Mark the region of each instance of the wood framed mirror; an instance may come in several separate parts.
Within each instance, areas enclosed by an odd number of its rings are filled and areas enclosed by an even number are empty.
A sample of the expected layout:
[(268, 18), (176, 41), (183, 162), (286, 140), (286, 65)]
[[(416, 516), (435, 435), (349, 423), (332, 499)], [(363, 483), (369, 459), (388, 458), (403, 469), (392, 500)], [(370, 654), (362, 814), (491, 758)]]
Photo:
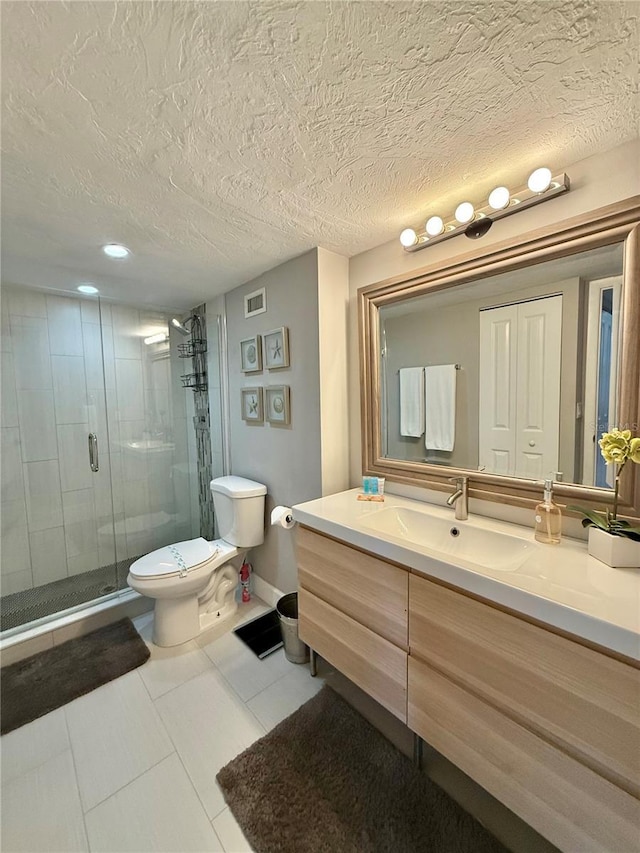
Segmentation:
[[(530, 507), (540, 500), (540, 479), (553, 475), (558, 502), (603, 509), (613, 501), (613, 473), (599, 456), (597, 439), (610, 428), (640, 430), (640, 195), (481, 251), (358, 290), (363, 456), (363, 474), (383, 476), (392, 481), (439, 490), (450, 490), (449, 478), (467, 474), (471, 497)], [(427, 410), (426, 424), (411, 422), (424, 404), (401, 398), (401, 370), (414, 367), (414, 388), (426, 386), (431, 402), (442, 380), (449, 407)], [(629, 464), (621, 479), (619, 513), (629, 518), (640, 518), (640, 465)], [(448, 366), (444, 380), (430, 368)]]

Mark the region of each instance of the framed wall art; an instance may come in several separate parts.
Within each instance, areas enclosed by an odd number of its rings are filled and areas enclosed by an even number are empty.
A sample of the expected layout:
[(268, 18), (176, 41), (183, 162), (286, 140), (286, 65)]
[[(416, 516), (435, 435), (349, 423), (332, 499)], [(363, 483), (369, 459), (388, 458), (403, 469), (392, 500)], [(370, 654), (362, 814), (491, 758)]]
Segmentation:
[(260, 372), (262, 369), (262, 354), (260, 336), (258, 335), (240, 341), (241, 357), (241, 370), (246, 373), (253, 372)]
[(263, 404), (263, 391), (262, 387), (254, 387), (250, 388), (241, 388), (241, 407), (243, 420), (249, 423), (261, 423), (264, 421)]
[(264, 334), (263, 342), (264, 346), (264, 362), (267, 369), (275, 369), (289, 367), (289, 352), (288, 327), (282, 327), (271, 331)]
[(266, 419), (270, 424), (287, 425), (290, 423), (290, 390), (289, 386), (284, 385), (282, 386), (272, 386), (265, 388), (265, 399)]

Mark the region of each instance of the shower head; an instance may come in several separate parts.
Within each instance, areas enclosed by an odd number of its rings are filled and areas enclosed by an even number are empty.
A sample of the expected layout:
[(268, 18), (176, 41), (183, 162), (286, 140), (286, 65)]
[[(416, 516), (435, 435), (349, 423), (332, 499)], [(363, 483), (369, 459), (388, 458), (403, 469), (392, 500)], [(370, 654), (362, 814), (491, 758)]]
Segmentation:
[(171, 321), (172, 326), (178, 330), (182, 335), (186, 336), (190, 335), (190, 332), (183, 323), (174, 317)]

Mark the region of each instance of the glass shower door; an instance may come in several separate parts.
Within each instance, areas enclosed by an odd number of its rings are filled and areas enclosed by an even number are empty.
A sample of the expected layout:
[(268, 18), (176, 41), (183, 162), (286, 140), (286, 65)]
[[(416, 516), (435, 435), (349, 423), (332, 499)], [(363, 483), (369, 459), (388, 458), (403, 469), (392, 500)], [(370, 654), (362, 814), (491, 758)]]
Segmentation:
[(2, 490), (2, 590), (0, 627), (4, 630), (47, 618), (101, 596), (117, 588), (113, 510), (106, 405), (106, 393), (100, 301), (93, 297), (66, 296), (27, 288), (2, 288), (2, 464), (0, 473)]

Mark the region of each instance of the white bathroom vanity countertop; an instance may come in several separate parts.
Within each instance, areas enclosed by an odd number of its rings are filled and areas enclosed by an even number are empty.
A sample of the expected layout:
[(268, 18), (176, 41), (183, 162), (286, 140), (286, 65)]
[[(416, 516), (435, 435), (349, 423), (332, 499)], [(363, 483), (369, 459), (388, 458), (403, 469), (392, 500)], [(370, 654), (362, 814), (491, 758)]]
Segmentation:
[[(295, 521), (359, 548), (407, 567), (428, 577), (438, 579), (539, 621), (634, 659), (640, 660), (640, 570), (613, 568), (588, 555), (586, 542), (564, 537), (559, 545), (545, 545), (534, 541), (533, 529), (472, 514), (467, 521), (456, 521), (452, 509), (388, 494), (383, 503), (358, 501), (359, 488), (295, 505), (292, 510)], [(461, 528), (467, 526), (520, 538), (530, 544), (530, 552), (514, 569), (492, 568), (435, 551), (427, 545), (410, 541), (397, 531), (390, 533), (372, 529), (367, 525), (377, 522), (373, 515), (389, 508), (403, 508), (421, 512), (436, 517)]]

